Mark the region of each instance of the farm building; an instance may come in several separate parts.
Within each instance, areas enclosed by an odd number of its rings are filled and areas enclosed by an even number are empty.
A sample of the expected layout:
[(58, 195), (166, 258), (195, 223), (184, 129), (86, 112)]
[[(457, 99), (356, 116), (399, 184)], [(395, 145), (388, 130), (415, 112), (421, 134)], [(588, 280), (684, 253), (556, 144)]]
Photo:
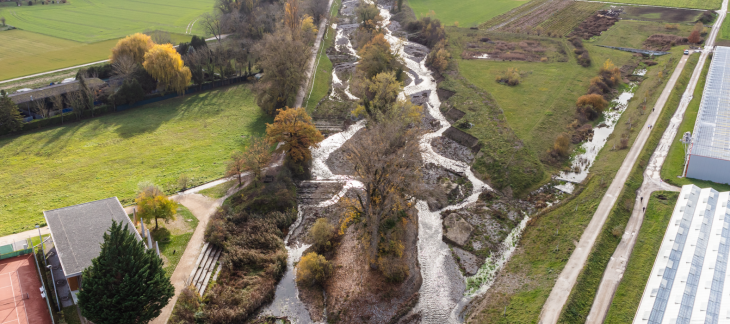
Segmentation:
[(722, 183), (730, 183), (730, 47), (717, 47), (709, 71), (692, 137), (685, 174), (686, 177)]
[[(10, 94), (8, 95), (15, 104), (21, 106), (21, 110), (23, 105), (42, 99), (47, 99), (57, 95), (65, 95), (74, 91), (78, 91), (81, 87), (79, 81), (71, 81), (73, 82), (55, 84), (36, 89)], [(89, 87), (95, 88), (99, 88), (106, 84), (105, 82), (97, 78), (90, 78), (86, 80)]]
[(54, 281), (63, 307), (69, 306), (76, 301), (76, 296), (82, 284), (81, 279), (82, 271), (92, 264), (92, 260), (100, 254), (104, 233), (112, 226), (112, 220), (129, 225), (129, 230), (134, 233), (138, 240), (142, 241), (142, 237), (138, 233), (118, 199), (115, 197), (43, 212), (50, 230), (52, 239), (52, 248), (44, 247), (49, 255), (47, 263), (53, 265)]
[(702, 189), (693, 185), (686, 185), (682, 189), (667, 228), (642, 296), (641, 301), (633, 322), (638, 324), (679, 323), (730, 323), (730, 279), (728, 279), (728, 256), (730, 256), (730, 210), (728, 206), (730, 192), (720, 193), (711, 188)]

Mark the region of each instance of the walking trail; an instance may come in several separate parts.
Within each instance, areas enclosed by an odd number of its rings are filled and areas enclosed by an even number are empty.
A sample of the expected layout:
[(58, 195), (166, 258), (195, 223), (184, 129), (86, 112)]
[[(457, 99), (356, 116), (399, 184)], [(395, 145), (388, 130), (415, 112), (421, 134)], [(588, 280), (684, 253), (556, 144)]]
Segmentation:
[[(598, 207), (596, 212), (582, 235), (578, 244), (556, 282), (541, 312), (540, 323), (556, 323), (575, 283), (585, 264), (595, 242), (623, 187), (629, 176), (634, 165), (649, 137), (651, 130), (647, 127), (655, 124), (686, 63), (688, 56), (683, 56), (655, 105), (654, 110), (650, 115)], [(626, 261), (635, 242), (635, 238), (642, 221), (643, 213), (637, 213), (640, 207), (635, 208), (617, 252), (609, 265), (607, 273), (611, 273), (610, 277), (603, 282), (598, 292), (596, 301), (600, 306), (589, 315), (589, 322), (601, 322), (606, 313), (616, 287), (625, 268)], [(652, 157), (652, 164), (646, 172), (652, 176), (650, 181), (645, 181), (639, 192), (646, 197), (655, 190), (677, 190), (679, 189), (660, 182), (659, 171), (672, 141), (673, 137), (663, 140)], [(694, 89), (706, 57), (711, 50), (716, 36), (725, 14), (728, 0), (724, 0), (723, 9), (708, 39), (708, 46), (702, 51), (700, 61), (692, 77), (691, 88)], [(681, 115), (675, 115), (668, 130), (676, 129), (681, 121)], [(680, 108), (677, 113), (683, 113), (691, 98), (685, 94)], [(603, 314), (598, 318), (599, 313)]]
[[(314, 44), (311, 50), (311, 56), (308, 62), (305, 73), (305, 82), (303, 82), (299, 89), (295, 100), (294, 107), (301, 107), (303, 103), (304, 98), (307, 93), (308, 86), (311, 82), (313, 88), (314, 75), (316, 75), (315, 64), (318, 65), (317, 57), (320, 50), (320, 45), (328, 28), (328, 18), (323, 18), (320, 24), (318, 33)], [(331, 12), (331, 7), (334, 0), (329, 0), (327, 13)]]
[[(677, 191), (681, 188), (668, 185), (661, 180), (660, 172), (671, 145), (674, 140), (701, 75), (706, 60), (713, 48), (715, 39), (726, 14), (728, 4), (728, 0), (724, 0), (719, 16), (708, 39), (686, 90), (679, 105), (650, 160), (649, 164), (644, 173), (644, 180), (638, 192), (635, 206), (621, 241), (610, 260), (599, 287), (593, 304), (587, 319), (587, 323), (602, 323), (605, 319), (616, 291), (625, 271), (644, 218), (643, 208), (648, 204), (649, 198), (654, 191), (662, 190)], [(644, 201), (639, 197), (645, 197)]]

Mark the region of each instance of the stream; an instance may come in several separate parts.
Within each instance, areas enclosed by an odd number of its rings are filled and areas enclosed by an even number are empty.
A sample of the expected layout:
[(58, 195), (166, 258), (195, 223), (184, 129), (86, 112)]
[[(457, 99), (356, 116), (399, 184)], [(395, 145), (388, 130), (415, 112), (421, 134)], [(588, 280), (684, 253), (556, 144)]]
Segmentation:
[[(489, 256), (486, 263), (474, 276), (467, 278), (463, 276), (447, 244), (442, 240), (443, 218), (445, 212), (459, 209), (476, 202), (482, 192), (493, 189), (474, 175), (468, 164), (447, 158), (436, 153), (431, 146), (431, 140), (441, 136), (451, 125), (441, 113), (440, 108), (441, 103), (437, 94), (438, 85), (426, 65), (424, 53), (429, 53), (428, 47), (396, 37), (392, 34), (389, 7), (379, 6), (383, 19), (383, 31), (392, 48), (402, 57), (407, 67), (406, 71), (410, 80), (400, 95), (402, 99), (417, 94), (426, 93), (428, 97), (423, 109), (440, 123), (439, 129), (423, 136), (419, 143), (424, 163), (431, 163), (462, 175), (473, 184), (473, 192), (460, 203), (432, 212), (425, 201), (418, 201), (416, 205), (418, 212), (418, 235), (417, 250), (422, 279), (419, 301), (411, 312), (420, 314), (422, 323), (463, 323), (462, 315), (463, 309), (473, 297), (486, 292), (493, 280), (495, 275), (512, 253), (529, 217), (525, 217), (522, 221), (507, 237), (503, 243), (502, 250), (497, 256)], [(308, 246), (289, 241), (291, 233), (299, 227), (302, 218), (301, 211), (305, 205), (300, 205), (298, 219), (292, 226), (285, 241), (289, 254), (286, 273), (277, 287), (274, 301), (261, 312), (265, 315), (286, 317), (294, 323), (312, 323), (310, 316), (299, 297), (295, 282), (295, 264)], [(361, 120), (339, 133), (331, 135), (312, 151), (313, 162), (312, 173), (313, 182), (337, 182), (345, 184), (343, 189), (331, 198), (314, 206), (325, 207), (336, 203), (350, 189), (362, 187), (362, 183), (348, 176), (336, 175), (330, 170), (326, 163), (328, 157), (365, 126), (365, 121)], [(332, 25), (337, 31), (335, 43), (340, 48), (344, 46), (354, 57), (358, 57), (345, 31), (357, 27), (352, 24)], [(339, 80), (336, 65), (332, 72), (333, 86), (343, 88), (348, 100), (359, 99), (351, 94), (346, 80)], [(357, 2), (352, 0), (344, 0), (342, 11), (351, 11)], [(332, 91), (332, 98), (341, 101)]]

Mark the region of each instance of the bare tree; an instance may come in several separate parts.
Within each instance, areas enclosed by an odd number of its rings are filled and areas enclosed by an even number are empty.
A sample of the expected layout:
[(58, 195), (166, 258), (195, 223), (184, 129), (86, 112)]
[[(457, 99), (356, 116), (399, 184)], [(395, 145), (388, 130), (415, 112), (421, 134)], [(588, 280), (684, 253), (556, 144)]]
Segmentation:
[(97, 87), (89, 84), (87, 78), (82, 75), (79, 79), (80, 86), (80, 90), (83, 94), (85, 100), (84, 101), (86, 108), (91, 110), (91, 117), (94, 117), (94, 102), (96, 98), (96, 93)]
[(369, 255), (371, 268), (376, 268), (379, 237), (379, 229), (383, 220), (397, 213), (405, 211), (412, 207), (412, 197), (416, 196), (418, 188), (422, 187), (422, 178), (420, 172), (422, 164), (419, 142), (420, 130), (416, 128), (409, 128), (399, 121), (387, 120), (372, 126), (364, 131), (358, 141), (348, 141), (344, 147), (345, 157), (353, 165), (356, 175), (364, 185), (364, 192), (359, 193), (355, 203), (349, 206), (367, 222), (370, 238)]
[(139, 66), (134, 60), (131, 56), (126, 55), (124, 56), (119, 56), (116, 60), (112, 65), (114, 75), (119, 76), (125, 79), (134, 74), (138, 70)]
[(329, 0), (312, 0), (308, 2), (306, 10), (315, 20), (318, 23), (323, 19), (328, 16), (329, 4)]
[(170, 35), (167, 31), (156, 30), (151, 32), (146, 32), (152, 39), (156, 44), (172, 44), (172, 40)]
[(66, 98), (68, 106), (72, 107), (73, 111), (78, 121), (81, 117), (84, 110), (85, 110), (86, 104), (83, 92), (81, 91), (75, 91), (67, 93)]
[(217, 40), (220, 45), (221, 35), (223, 27), (221, 15), (218, 11), (213, 14), (207, 13), (202, 16), (201, 20), (200, 20), (207, 32), (213, 35)]
[(50, 100), (54, 109), (58, 110), (61, 115), (61, 124), (63, 124), (63, 98), (61, 94), (57, 94), (51, 97), (50, 96)]
[(46, 104), (45, 98), (41, 98), (43, 99), (37, 99), (33, 101), (33, 111), (41, 115), (42, 119), (48, 117), (49, 109), (47, 105)]

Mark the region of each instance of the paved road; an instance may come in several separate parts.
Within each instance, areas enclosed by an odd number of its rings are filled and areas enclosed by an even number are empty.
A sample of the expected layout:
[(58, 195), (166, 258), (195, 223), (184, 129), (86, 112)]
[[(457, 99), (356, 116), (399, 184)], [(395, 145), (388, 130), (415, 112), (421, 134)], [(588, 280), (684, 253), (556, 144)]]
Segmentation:
[[(328, 19), (323, 19), (320, 24), (318, 33), (314, 44), (311, 50), (311, 55), (306, 68), (304, 81), (300, 87), (295, 100), (294, 107), (302, 107), (304, 98), (307, 94), (308, 86), (313, 81), (316, 74), (315, 65), (318, 65), (317, 57), (320, 50), (320, 45), (328, 26)], [(329, 0), (327, 13), (330, 13), (333, 0)]]
[[(102, 63), (109, 62), (108, 58), (107, 60), (103, 60), (74, 66), (40, 73), (35, 74), (16, 78), (0, 81), (0, 84), (2, 84), (21, 80), (50, 74), (60, 72), (71, 70)], [(206, 39), (206, 41), (211, 41), (217, 39), (215, 37)], [(227, 38), (228, 34), (224, 34), (226, 35), (221, 35), (221, 39)]]
[[(703, 51), (680, 103), (650, 160), (649, 164), (644, 174), (644, 180), (639, 190), (633, 212), (621, 241), (609, 262), (599, 287), (590, 312), (587, 318), (587, 323), (603, 323), (616, 291), (625, 271), (644, 218), (643, 208), (648, 204), (648, 199), (654, 191), (662, 190), (679, 191), (680, 188), (668, 185), (661, 180), (660, 172), (669, 150), (674, 140), (685, 113), (699, 80), (706, 60), (714, 45), (714, 41), (726, 14), (728, 4), (728, 0), (724, 0), (722, 9), (711, 33), (708, 38), (707, 45)], [(641, 196), (645, 197), (646, 202), (639, 200)]]
[[(9, 236), (0, 237), (0, 246), (10, 244), (18, 241), (22, 241), (30, 237), (38, 237), (38, 229), (33, 229), (19, 233), (8, 235)], [(40, 228), (42, 235), (50, 234), (50, 229), (49, 231), (48, 225)]]

